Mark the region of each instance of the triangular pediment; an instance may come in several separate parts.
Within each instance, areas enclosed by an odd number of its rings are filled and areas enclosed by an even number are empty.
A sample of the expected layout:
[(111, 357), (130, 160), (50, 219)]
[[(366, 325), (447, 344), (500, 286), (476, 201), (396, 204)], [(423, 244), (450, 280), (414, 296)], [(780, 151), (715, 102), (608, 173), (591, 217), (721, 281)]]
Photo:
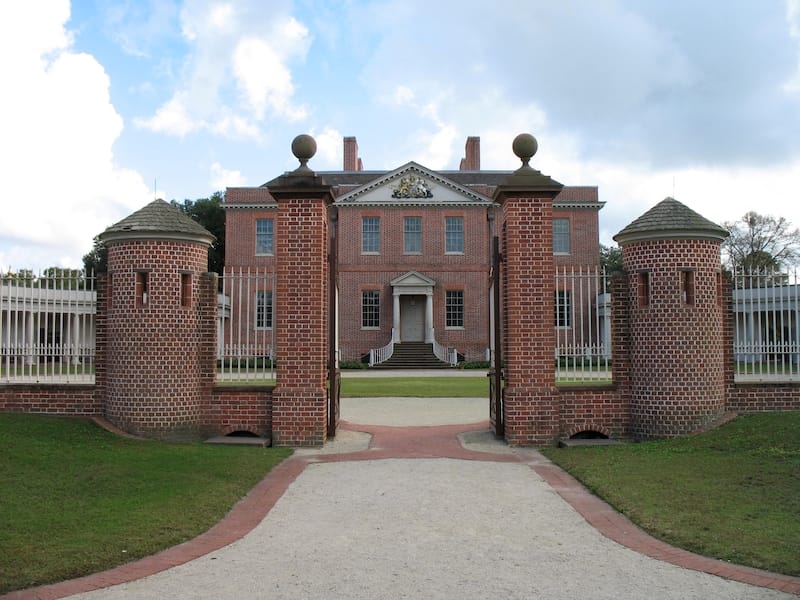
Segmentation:
[(393, 287), (432, 287), (436, 284), (434, 280), (426, 276), (415, 271), (410, 271), (392, 280), (389, 284)]
[(405, 165), (353, 190), (337, 199), (335, 204), (340, 206), (361, 205), (383, 206), (390, 205), (470, 205), (475, 204), (484, 205), (494, 203), (491, 199), (470, 189), (456, 183), (449, 179), (414, 162), (410, 162)]

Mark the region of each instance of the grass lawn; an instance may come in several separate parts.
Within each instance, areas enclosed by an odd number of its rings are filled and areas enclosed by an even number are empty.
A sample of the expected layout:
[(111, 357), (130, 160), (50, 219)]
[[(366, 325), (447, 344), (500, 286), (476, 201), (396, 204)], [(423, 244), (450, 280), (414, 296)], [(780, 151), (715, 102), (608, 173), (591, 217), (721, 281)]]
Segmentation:
[(92, 573), (151, 554), (187, 540), (210, 528), (276, 464), (292, 453), (287, 449), (212, 446), (200, 444), (171, 444), (127, 439), (112, 434), (86, 420), (0, 413), (0, 593)]
[(341, 392), (343, 397), (488, 397), (489, 391), (489, 379), (484, 375), (472, 377), (367, 377), (362, 378), (350, 377), (343, 377), (341, 381)]
[(590, 489), (651, 534), (670, 543), (704, 555), (786, 574), (800, 575), (800, 411), (743, 416), (723, 427), (705, 434), (670, 440), (627, 445), (544, 450), (545, 454), (580, 480)]

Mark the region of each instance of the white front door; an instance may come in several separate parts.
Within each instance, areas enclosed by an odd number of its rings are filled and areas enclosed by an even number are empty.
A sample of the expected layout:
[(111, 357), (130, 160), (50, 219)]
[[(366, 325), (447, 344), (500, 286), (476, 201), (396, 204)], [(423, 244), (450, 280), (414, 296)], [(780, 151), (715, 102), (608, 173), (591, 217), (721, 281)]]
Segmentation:
[(425, 307), (426, 297), (418, 295), (402, 295), (400, 299), (401, 331), (401, 341), (406, 342), (421, 342), (425, 341)]

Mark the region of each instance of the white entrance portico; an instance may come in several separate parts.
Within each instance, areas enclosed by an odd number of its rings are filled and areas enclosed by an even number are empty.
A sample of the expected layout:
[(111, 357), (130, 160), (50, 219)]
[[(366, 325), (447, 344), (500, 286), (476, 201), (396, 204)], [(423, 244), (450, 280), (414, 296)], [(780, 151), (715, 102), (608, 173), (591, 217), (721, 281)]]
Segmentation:
[[(433, 324), (433, 288), (436, 284), (434, 280), (415, 271), (411, 271), (394, 279), (390, 283), (393, 290), (393, 343), (398, 343), (402, 341), (423, 341), (427, 343), (433, 343), (435, 338)], [(424, 313), (422, 309), (422, 301), (424, 297)]]

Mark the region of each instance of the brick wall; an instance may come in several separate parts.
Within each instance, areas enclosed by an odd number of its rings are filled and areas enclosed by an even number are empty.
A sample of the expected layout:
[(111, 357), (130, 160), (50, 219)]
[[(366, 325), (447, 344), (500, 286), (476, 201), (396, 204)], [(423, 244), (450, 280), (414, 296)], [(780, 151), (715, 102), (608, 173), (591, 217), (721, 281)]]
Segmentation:
[(227, 386), (212, 388), (211, 401), (205, 409), (203, 422), (207, 435), (226, 435), (238, 431), (247, 431), (263, 437), (270, 437), (272, 430), (272, 387), (250, 387)]
[[(203, 393), (201, 350), (208, 341), (207, 329), (203, 327), (201, 315), (208, 315), (209, 307), (201, 308), (201, 299), (216, 304), (215, 294), (202, 289), (210, 283), (201, 276), (206, 270), (208, 249), (205, 244), (164, 240), (127, 240), (110, 243), (108, 247), (108, 274), (111, 292), (106, 304), (107, 365), (106, 374), (106, 417), (114, 424), (131, 433), (150, 437), (174, 439), (196, 439), (200, 434), (202, 417)], [(147, 272), (147, 302), (142, 303), (136, 277), (143, 272)], [(185, 273), (191, 277), (191, 297), (189, 302), (182, 302), (182, 277)]]
[[(632, 433), (636, 438), (653, 438), (683, 434), (699, 429), (721, 414), (725, 408), (725, 384), (723, 370), (724, 350), (723, 346), (722, 299), (717, 297), (720, 266), (719, 242), (706, 240), (650, 240), (627, 244), (622, 247), (624, 265), (629, 275), (628, 303), (630, 312), (631, 357), (630, 374)], [(694, 299), (690, 302), (685, 301), (682, 290), (684, 272), (691, 272)]]
[(24, 384), (5, 384), (0, 386), (0, 412), (10, 412), (70, 416), (104, 416), (104, 406), (103, 399), (96, 392), (96, 387), (92, 385), (82, 385), (66, 384), (62, 385)]
[(558, 398), (560, 405), (560, 428), (559, 437), (568, 438), (577, 433), (585, 431), (595, 431), (614, 438), (626, 438), (630, 436), (631, 424), (629, 403), (617, 387), (597, 388), (559, 388), (558, 393)]

